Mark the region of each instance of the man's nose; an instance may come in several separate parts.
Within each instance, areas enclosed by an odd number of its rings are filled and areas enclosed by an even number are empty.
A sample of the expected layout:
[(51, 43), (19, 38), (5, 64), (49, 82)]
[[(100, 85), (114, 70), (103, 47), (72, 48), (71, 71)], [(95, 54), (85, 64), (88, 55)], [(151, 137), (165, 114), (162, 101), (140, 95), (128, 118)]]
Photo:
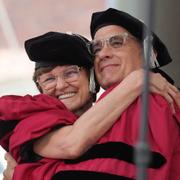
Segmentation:
[(112, 48), (110, 47), (109, 46), (107, 43), (104, 43), (104, 45), (100, 51), (99, 52), (97, 56), (102, 59), (106, 57), (111, 57), (112, 55)]

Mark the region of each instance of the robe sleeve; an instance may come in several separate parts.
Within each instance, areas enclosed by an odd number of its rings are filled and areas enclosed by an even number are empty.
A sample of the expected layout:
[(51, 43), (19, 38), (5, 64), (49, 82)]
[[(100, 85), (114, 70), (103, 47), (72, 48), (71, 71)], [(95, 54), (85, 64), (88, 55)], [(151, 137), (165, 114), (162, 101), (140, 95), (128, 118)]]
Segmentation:
[(4, 96), (0, 98), (0, 120), (7, 121), (15, 120), (19, 120), (23, 119), (36, 112), (44, 111), (56, 108), (66, 108), (64, 104), (59, 100), (53, 97), (43, 94), (38, 94), (40, 95), (30, 96), (32, 95), (20, 96), (11, 95), (7, 96)]
[(58, 166), (62, 166), (63, 168), (63, 165), (60, 160), (47, 159), (43, 159), (41, 162), (31, 163), (19, 164), (15, 167), (12, 180), (22, 180), (26, 178), (24, 177), (28, 177), (28, 180), (44, 180), (48, 180), (52, 179), (53, 175), (56, 173), (56, 169)]
[(16, 96), (14, 95), (4, 96), (0, 98), (0, 144), (7, 152), (9, 149), (8, 145), (9, 143), (9, 138), (17, 124), (24, 119), (27, 119), (33, 116), (37, 113), (54, 110), (63, 109), (64, 111), (68, 111), (64, 104), (59, 100), (53, 97), (43, 94), (38, 94), (40, 95), (32, 96), (28, 95), (24, 96)]
[(51, 110), (43, 112), (37, 112), (34, 114), (25, 119), (19, 123), (18, 124), (14, 130), (12, 135), (11, 136), (9, 145), (10, 149), (10, 151), (15, 159), (19, 161), (20, 161), (20, 157), (19, 154), (21, 145), (22, 145), (27, 142), (40, 137), (46, 134), (52, 130), (54, 128), (58, 126), (62, 126), (67, 125), (75, 123), (74, 122), (77, 118), (74, 114), (69, 111), (62, 109), (53, 109), (55, 110)]

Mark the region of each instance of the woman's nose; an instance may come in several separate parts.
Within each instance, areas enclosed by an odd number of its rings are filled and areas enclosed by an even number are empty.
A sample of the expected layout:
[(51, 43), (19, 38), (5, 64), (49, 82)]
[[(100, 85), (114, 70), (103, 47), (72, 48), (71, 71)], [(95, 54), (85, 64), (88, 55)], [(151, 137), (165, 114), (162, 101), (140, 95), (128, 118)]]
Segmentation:
[(59, 77), (57, 79), (56, 86), (56, 90), (61, 90), (67, 87), (68, 85), (68, 83), (63, 79)]

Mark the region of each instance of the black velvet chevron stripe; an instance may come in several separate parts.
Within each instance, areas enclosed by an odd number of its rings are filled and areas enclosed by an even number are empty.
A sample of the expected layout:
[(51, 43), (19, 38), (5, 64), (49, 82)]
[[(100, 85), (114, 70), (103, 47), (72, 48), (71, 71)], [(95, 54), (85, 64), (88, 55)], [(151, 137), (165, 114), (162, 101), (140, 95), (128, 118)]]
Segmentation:
[[(72, 164), (88, 160), (92, 159), (101, 158), (110, 158), (117, 159), (128, 162), (129, 163), (135, 164), (134, 159), (134, 150), (135, 150), (133, 146), (120, 142), (110, 142), (106, 143), (100, 144), (95, 145), (85, 153), (85, 154), (78, 158), (73, 160), (66, 160), (64, 161), (68, 164)], [(159, 153), (151, 151), (151, 159), (150, 163), (148, 167), (151, 168), (155, 169), (159, 168), (164, 164), (166, 163), (166, 159)]]
[(0, 120), (0, 139), (6, 134), (13, 130), (19, 121), (15, 120), (7, 121)]
[(107, 180), (105, 179), (112, 180), (134, 180), (134, 179), (121, 176), (105, 173), (96, 172), (80, 171), (62, 171), (60, 172), (59, 172), (53, 176), (52, 180), (59, 180), (63, 179), (67, 180), (71, 180), (75, 179), (80, 180), (84, 180), (88, 179), (93, 180), (94, 177), (94, 180), (102, 180), (100, 179)]

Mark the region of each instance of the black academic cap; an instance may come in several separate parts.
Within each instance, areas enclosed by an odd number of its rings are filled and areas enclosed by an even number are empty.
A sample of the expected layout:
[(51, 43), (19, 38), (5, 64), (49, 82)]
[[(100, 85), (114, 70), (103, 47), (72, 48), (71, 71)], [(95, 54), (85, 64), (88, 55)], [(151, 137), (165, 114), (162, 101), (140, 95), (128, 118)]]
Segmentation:
[(82, 66), (89, 69), (93, 66), (92, 57), (88, 50), (87, 45), (90, 42), (85, 38), (77, 34), (69, 34), (57, 32), (49, 32), (44, 34), (25, 41), (25, 49), (28, 55), (29, 59), (35, 62), (36, 62), (35, 68), (37, 69), (41, 67), (46, 67), (52, 65), (75, 65)]
[[(116, 9), (110, 8), (104, 11), (96, 12), (92, 14), (91, 23), (90, 27), (91, 33), (92, 38), (94, 38), (96, 31), (102, 27), (110, 25), (116, 25), (120, 26), (124, 28), (141, 41), (143, 40), (143, 32), (144, 28), (147, 28), (145, 24), (141, 21), (127, 13)], [(152, 33), (153, 37), (153, 48), (156, 50), (157, 54), (157, 59), (160, 66), (161, 66), (165, 65), (171, 62), (172, 60), (165, 45), (164, 44), (158, 37), (156, 34)]]

